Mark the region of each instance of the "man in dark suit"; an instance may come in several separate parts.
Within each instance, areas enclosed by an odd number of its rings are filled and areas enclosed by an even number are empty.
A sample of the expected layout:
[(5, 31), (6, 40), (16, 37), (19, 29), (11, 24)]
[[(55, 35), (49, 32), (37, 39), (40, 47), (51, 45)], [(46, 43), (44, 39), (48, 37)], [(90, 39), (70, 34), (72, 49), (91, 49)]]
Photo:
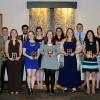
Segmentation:
[[(7, 61), (5, 53), (5, 50), (3, 50), (3, 59), (2, 57), (3, 63), (1, 69), (1, 91), (3, 91), (4, 87), (4, 82), (5, 70), (8, 72), (7, 69), (8, 71)], [(3, 44), (4, 46), (9, 37), (8, 36), (8, 32), (9, 34), (8, 29), (7, 27), (3, 27), (2, 30), (2, 36)]]
[(28, 25), (22, 25), (22, 33), (20, 37), (20, 38), (22, 41), (23, 42), (27, 40), (27, 34), (29, 29)]
[[(27, 34), (29, 29), (28, 25), (24, 24), (23, 26), (22, 24), (22, 33), (19, 37), (22, 41), (23, 44), (25, 40), (26, 42), (27, 38)], [(24, 57), (23, 55), (21, 59), (22, 61), (22, 81), (23, 79), (24, 66), (25, 60), (24, 62)]]

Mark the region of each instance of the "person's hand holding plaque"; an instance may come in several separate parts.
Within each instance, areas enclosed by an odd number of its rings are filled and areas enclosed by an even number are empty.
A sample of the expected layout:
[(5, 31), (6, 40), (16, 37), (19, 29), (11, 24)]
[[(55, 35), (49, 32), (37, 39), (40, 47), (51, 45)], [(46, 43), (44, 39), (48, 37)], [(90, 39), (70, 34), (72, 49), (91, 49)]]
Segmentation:
[(34, 50), (31, 54), (31, 55), (34, 60), (36, 56), (36, 52)]
[(12, 55), (12, 59), (15, 60), (16, 60), (17, 56), (17, 53), (13, 52)]
[(93, 58), (93, 54), (92, 51), (87, 51), (86, 56), (88, 58)]
[(49, 49), (47, 52), (47, 53), (50, 58), (53, 54), (53, 50)]
[(67, 55), (70, 56), (71, 56), (72, 52), (72, 49), (67, 49)]

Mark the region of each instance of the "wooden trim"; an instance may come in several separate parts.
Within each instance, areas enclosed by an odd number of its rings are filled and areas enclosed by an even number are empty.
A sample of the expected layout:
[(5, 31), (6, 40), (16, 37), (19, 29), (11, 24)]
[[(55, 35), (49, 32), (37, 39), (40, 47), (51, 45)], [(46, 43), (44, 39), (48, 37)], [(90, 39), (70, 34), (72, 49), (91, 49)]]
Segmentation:
[(59, 2), (53, 1), (55, 2), (48, 2), (50, 1), (46, 2), (32, 1), (27, 1), (27, 7), (28, 9), (33, 8), (72, 8), (77, 9), (77, 2)]

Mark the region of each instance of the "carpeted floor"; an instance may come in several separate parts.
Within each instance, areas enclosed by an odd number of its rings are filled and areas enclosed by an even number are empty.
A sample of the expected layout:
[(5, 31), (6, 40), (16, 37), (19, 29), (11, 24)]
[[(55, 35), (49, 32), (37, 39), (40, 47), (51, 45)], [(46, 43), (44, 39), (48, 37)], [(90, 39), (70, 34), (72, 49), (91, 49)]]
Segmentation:
[(0, 94), (0, 100), (100, 100), (100, 90), (96, 91), (96, 94), (93, 95), (93, 94), (88, 95), (86, 94), (84, 89), (79, 89), (77, 92), (73, 93), (71, 91), (63, 92), (62, 90), (58, 89), (56, 90), (55, 94), (46, 94), (44, 89), (42, 90), (34, 90), (34, 93), (32, 95), (28, 94), (27, 89), (26, 87), (23, 87), (23, 89), (21, 93), (17, 95), (13, 95), (9, 94), (6, 88), (4, 89), (3, 93)]

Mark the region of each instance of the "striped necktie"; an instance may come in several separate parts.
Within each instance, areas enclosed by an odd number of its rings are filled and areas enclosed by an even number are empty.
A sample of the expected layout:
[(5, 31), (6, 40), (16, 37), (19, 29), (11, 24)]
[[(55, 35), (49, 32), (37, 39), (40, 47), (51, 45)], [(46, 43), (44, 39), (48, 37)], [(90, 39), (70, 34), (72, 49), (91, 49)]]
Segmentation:
[(79, 36), (79, 38), (81, 45), (82, 43), (81, 33), (82, 34), (80, 31)]

